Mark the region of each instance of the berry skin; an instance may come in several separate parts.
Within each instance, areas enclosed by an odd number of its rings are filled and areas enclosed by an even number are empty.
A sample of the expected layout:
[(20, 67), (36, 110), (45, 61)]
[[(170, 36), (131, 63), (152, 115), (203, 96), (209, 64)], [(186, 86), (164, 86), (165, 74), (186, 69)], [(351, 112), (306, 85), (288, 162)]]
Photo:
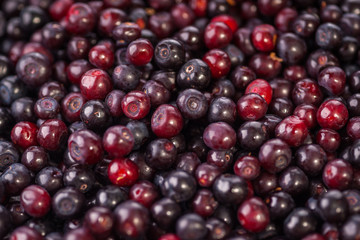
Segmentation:
[(123, 158), (119, 159), (115, 159), (111, 161), (108, 167), (108, 177), (111, 182), (116, 185), (122, 187), (132, 186), (138, 179), (139, 177), (139, 169), (138, 167), (135, 163), (130, 160), (126, 158)]
[(211, 79), (211, 71), (208, 65), (203, 61), (199, 59), (191, 59), (182, 66), (179, 71), (177, 76), (176, 81), (179, 87), (184, 88), (194, 88), (198, 90), (202, 90), (207, 88), (209, 86)]
[(33, 217), (42, 217), (46, 215), (49, 211), (51, 207), (51, 198), (48, 192), (43, 188), (39, 186), (35, 185), (30, 185), (23, 190), (20, 196), (21, 205), (23, 206), (26, 213)]
[(161, 105), (157, 108), (152, 116), (151, 121), (151, 126), (152, 130), (158, 137), (163, 138), (170, 138), (175, 136), (181, 132), (183, 125), (183, 119), (181, 114), (179, 110), (175, 107), (171, 105), (167, 104), (162, 104), (164, 105)]
[(182, 43), (176, 40), (170, 39), (164, 39), (157, 44), (155, 48), (154, 58), (156, 63), (159, 68), (167, 70), (178, 70), (185, 62), (185, 51), (184, 47)]
[(266, 114), (268, 107), (267, 103), (265, 99), (259, 95), (255, 93), (250, 93), (243, 96), (238, 100), (237, 105), (238, 115), (239, 113), (240, 118), (246, 121), (251, 120), (257, 120), (261, 118)]
[(12, 129), (11, 134), (11, 139), (14, 144), (19, 146), (24, 149), (25, 149), (31, 146), (35, 146), (38, 145), (36, 136), (38, 132), (38, 128), (34, 123), (30, 122), (23, 122), (25, 121), (17, 123)]
[(220, 49), (225, 47), (231, 42), (233, 33), (232, 32), (232, 31), (225, 23), (221, 22), (210, 22), (206, 27), (204, 31), (204, 41), (207, 48), (212, 49), (216, 48)]
[(326, 164), (324, 168), (322, 177), (323, 181), (329, 188), (343, 190), (347, 189), (350, 185), (351, 182), (353, 178), (353, 169), (350, 163), (342, 159), (336, 159), (331, 161), (330, 161)]
[(254, 28), (254, 29), (251, 35), (252, 42), (255, 48), (260, 51), (263, 52), (268, 52), (272, 51), (275, 47), (277, 36), (276, 31), (274, 27), (268, 24), (263, 24)]
[(130, 43), (128, 47), (127, 48), (126, 55), (128, 59), (133, 65), (137, 66), (141, 66), (145, 65), (150, 62), (152, 58), (154, 53), (154, 49), (153, 46), (149, 40), (140, 38)]
[(238, 220), (242, 226), (243, 227), (248, 231), (253, 232), (260, 232), (264, 230), (269, 223), (270, 222), (270, 218), (268, 209), (265, 204), (260, 198), (256, 197), (252, 197), (252, 198), (245, 200), (239, 207), (237, 212), (237, 216)]
[(68, 140), (68, 147), (71, 157), (77, 162), (81, 164), (94, 164), (98, 162), (102, 159), (103, 155), (103, 148), (101, 142), (101, 138), (93, 132), (89, 130), (80, 130), (71, 134)]
[(344, 71), (341, 68), (333, 66), (330, 66), (321, 71), (318, 77), (318, 82), (320, 86), (324, 87), (327, 91), (333, 95), (339, 95), (343, 93), (345, 89), (346, 81), (346, 75)]
[(211, 19), (211, 22), (222, 22), (226, 24), (232, 31), (234, 34), (238, 28), (238, 25), (235, 19), (232, 17), (228, 15), (219, 15)]
[(229, 72), (230, 71), (231, 63), (230, 59), (227, 53), (221, 50), (217, 49), (213, 49), (209, 51), (203, 56), (203, 61), (210, 67), (211, 73), (213, 78), (218, 78), (225, 77)]
[(273, 90), (270, 84), (266, 81), (262, 79), (257, 79), (253, 81), (246, 87), (245, 94), (253, 93), (257, 93), (258, 94), (266, 100), (267, 104), (270, 104), (272, 98)]
[(281, 121), (276, 127), (275, 130), (275, 136), (281, 139), (291, 146), (294, 147), (300, 146), (305, 140), (308, 135), (308, 130), (306, 125), (305, 122), (296, 116), (289, 116)]
[(43, 122), (39, 128), (39, 130), (37, 136), (37, 140), (38, 144), (47, 150), (51, 151), (55, 151), (59, 149), (65, 142), (68, 135), (68, 130), (66, 124), (62, 121), (58, 119), (50, 119)]
[(259, 152), (259, 160), (262, 167), (266, 170), (271, 173), (277, 173), (285, 169), (289, 165), (291, 161), (292, 153), (290, 148), (287, 143), (280, 139), (271, 139), (263, 144)]
[(114, 60), (114, 55), (113, 51), (109, 48), (103, 45), (97, 45), (90, 49), (89, 54), (89, 60), (91, 64), (101, 69), (106, 70), (113, 66)]
[(67, 31), (73, 34), (83, 35), (89, 32), (94, 28), (95, 24), (95, 19), (94, 13), (90, 6), (88, 4), (82, 3), (76, 3), (71, 5), (70, 9), (68, 11), (65, 21), (65, 26)]
[(104, 99), (107, 95), (112, 89), (112, 82), (110, 76), (104, 71), (100, 69), (91, 69), (84, 74), (81, 79), (80, 86), (81, 93), (85, 98), (89, 100), (100, 99)]
[(136, 120), (144, 118), (149, 112), (150, 110), (150, 98), (144, 92), (138, 91), (131, 91), (122, 98), (121, 104), (122, 110), (125, 115), (131, 119)]
[(107, 129), (103, 137), (103, 144), (104, 150), (108, 152), (111, 157), (117, 158), (122, 157), (130, 153), (134, 145), (134, 139), (133, 135), (129, 129), (123, 126), (119, 125), (115, 126), (113, 126)]
[(334, 130), (338, 130), (345, 126), (348, 120), (349, 114), (345, 104), (344, 104), (338, 100), (334, 99), (330, 99), (323, 102), (318, 109), (316, 117), (319, 124), (322, 128), (329, 128)]
[(213, 123), (207, 126), (203, 134), (203, 140), (206, 145), (210, 148), (214, 150), (226, 150), (230, 149), (235, 145), (236, 141), (236, 133), (234, 129), (228, 124), (224, 122), (216, 122), (218, 123)]

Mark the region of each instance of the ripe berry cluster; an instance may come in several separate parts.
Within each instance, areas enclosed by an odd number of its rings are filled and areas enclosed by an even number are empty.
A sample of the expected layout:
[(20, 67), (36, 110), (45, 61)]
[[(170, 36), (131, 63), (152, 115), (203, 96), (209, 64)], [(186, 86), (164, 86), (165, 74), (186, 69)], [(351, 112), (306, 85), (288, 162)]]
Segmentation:
[(360, 0), (87, 0), (1, 0), (0, 5), (0, 239), (11, 240), (334, 240), (360, 240)]

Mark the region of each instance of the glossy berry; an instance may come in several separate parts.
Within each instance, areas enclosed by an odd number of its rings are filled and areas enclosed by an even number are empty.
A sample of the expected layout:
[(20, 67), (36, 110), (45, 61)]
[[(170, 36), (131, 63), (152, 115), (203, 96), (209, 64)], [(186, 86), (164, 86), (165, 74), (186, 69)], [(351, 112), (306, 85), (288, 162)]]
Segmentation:
[(246, 197), (248, 193), (248, 186), (245, 180), (242, 178), (236, 175), (232, 174), (223, 174), (216, 178), (216, 179), (212, 187), (215, 198), (221, 203), (226, 204), (240, 204)]
[(326, 164), (327, 158), (326, 154), (324, 150), (321, 146), (314, 144), (308, 144), (310, 145), (306, 145), (302, 146), (296, 151), (295, 156), (296, 163), (307, 175), (314, 176), (318, 175), (321, 173), (324, 166)]
[(159, 138), (152, 141), (147, 145), (145, 159), (146, 163), (151, 167), (155, 169), (159, 169), (162, 170), (171, 168), (171, 166), (175, 163), (176, 159), (177, 150), (173, 143), (170, 140), (166, 139), (161, 139)]
[(12, 240), (22, 239), (31, 240), (39, 240), (43, 239), (42, 235), (37, 231), (34, 229), (27, 226), (21, 226), (17, 228), (11, 233), (11, 234), (9, 239)]
[(113, 126), (107, 129), (103, 137), (103, 144), (104, 150), (108, 152), (111, 157), (117, 158), (122, 157), (130, 153), (134, 145), (134, 138), (130, 130), (124, 126), (118, 125), (117, 126)]
[(291, 158), (292, 153), (290, 148), (287, 143), (280, 139), (271, 139), (263, 144), (260, 149), (259, 154), (259, 160), (262, 167), (266, 170), (271, 173), (275, 173), (279, 172), (283, 170), (290, 164)]
[(94, 164), (98, 162), (102, 159), (103, 153), (103, 149), (100, 137), (93, 132), (89, 130), (81, 130), (73, 133), (69, 136), (68, 141), (68, 147), (71, 157), (81, 164)]
[(18, 123), (12, 128), (11, 135), (11, 139), (14, 144), (19, 146), (24, 149), (28, 148), (28, 147), (37, 145), (37, 138), (38, 128), (35, 124), (31, 122), (27, 122), (23, 121)]
[(176, 231), (177, 237), (178, 235), (180, 239), (202, 239), (206, 236), (207, 232), (207, 230), (204, 219), (197, 214), (193, 213), (187, 213), (189, 214), (185, 214), (178, 219), (176, 223)]
[(63, 174), (59, 168), (49, 166), (40, 170), (37, 174), (35, 178), (35, 183), (40, 186), (44, 188), (45, 190), (51, 194), (55, 193), (58, 190), (63, 186)]
[(291, 146), (293, 147), (300, 146), (305, 140), (308, 134), (308, 130), (306, 125), (304, 121), (300, 119), (296, 116), (289, 116), (281, 121), (276, 127), (275, 130), (275, 136), (281, 139)]
[(1, 176), (1, 180), (4, 186), (6, 193), (10, 195), (16, 195), (20, 194), (23, 189), (29, 185), (30, 185), (32, 178), (30, 174), (30, 171), (23, 165), (19, 163), (14, 163), (9, 166), (6, 169), (2, 174)]
[(341, 137), (339, 133), (334, 130), (330, 129), (321, 129), (317, 132), (316, 137), (316, 141), (325, 151), (330, 152), (335, 152), (338, 148), (340, 145), (341, 141)]
[(183, 202), (188, 200), (192, 198), (194, 195), (196, 191), (196, 181), (193, 176), (186, 172), (181, 170), (174, 170), (169, 173), (165, 178), (160, 187), (163, 195), (177, 202)]
[(112, 120), (109, 110), (106, 106), (104, 102), (99, 100), (90, 100), (85, 103), (82, 107), (80, 113), (80, 118), (87, 128), (88, 128), (95, 131), (101, 132), (103, 128), (107, 127), (111, 124)]
[(196, 167), (195, 173), (195, 177), (198, 183), (201, 187), (211, 187), (215, 181), (221, 173), (221, 169), (214, 165), (213, 165), (206, 163), (202, 163)]
[(112, 82), (110, 76), (104, 71), (100, 69), (92, 69), (83, 74), (81, 79), (80, 86), (81, 93), (85, 98), (90, 100), (95, 99), (104, 99), (108, 93), (112, 90)]
[(295, 208), (286, 218), (284, 222), (283, 229), (283, 230), (287, 237), (292, 238), (300, 238), (304, 237), (309, 234), (314, 232), (316, 229), (317, 224), (317, 220), (311, 211), (307, 208), (303, 208), (299, 207), (300, 208)]
[(269, 137), (269, 129), (263, 123), (255, 121), (247, 121), (241, 125), (237, 132), (237, 135), (238, 141), (241, 147), (247, 150), (255, 150), (261, 147), (261, 146)]
[(64, 97), (61, 103), (62, 116), (64, 117), (66, 121), (71, 122), (79, 121), (80, 119), (80, 114), (83, 104), (87, 101), (81, 93), (70, 93)]
[(136, 66), (141, 66), (145, 65), (150, 62), (152, 58), (154, 53), (154, 49), (150, 41), (146, 39), (140, 38), (130, 43), (128, 47), (127, 48), (126, 55), (129, 61)]
[(203, 217), (208, 217), (212, 215), (215, 211), (219, 204), (215, 199), (212, 192), (210, 190), (206, 189), (201, 189), (199, 190), (198, 190), (193, 200), (192, 201), (192, 210), (196, 213)]
[(146, 181), (140, 181), (134, 184), (131, 188), (129, 192), (129, 197), (130, 199), (142, 204), (143, 205), (148, 208), (150, 208), (155, 201), (156, 201), (159, 196), (159, 192), (154, 184), (150, 182), (145, 180)]
[(329, 100), (324, 101), (319, 108), (317, 112), (317, 121), (322, 128), (329, 128), (334, 130), (338, 130), (345, 126), (348, 119), (348, 111), (346, 107), (343, 103), (338, 100), (333, 99), (329, 99)]
[(16, 65), (16, 71), (19, 78), (27, 85), (33, 87), (38, 87), (45, 83), (49, 78), (51, 74), (51, 70), (50, 63), (46, 56), (36, 52), (32, 52), (34, 53), (29, 53), (22, 56), (19, 60)]
[(97, 238), (105, 237), (109, 236), (113, 227), (115, 223), (115, 221), (112, 211), (104, 207), (97, 207), (99, 206), (91, 208), (87, 211), (85, 216), (84, 219), (84, 225), (89, 228), (89, 229)]
[(151, 215), (154, 220), (158, 225), (163, 226), (164, 229), (168, 229), (172, 226), (173, 226), (176, 220), (181, 214), (181, 209), (179, 204), (172, 200), (164, 197), (152, 204), (151, 208), (150, 209)]
[(31, 185), (27, 187), (22, 191), (20, 198), (21, 203), (26, 213), (33, 217), (42, 217), (46, 215), (49, 211), (51, 207), (51, 198), (48, 192), (43, 188), (39, 186), (35, 185)]
[(154, 55), (154, 59), (158, 67), (162, 69), (171, 70), (178, 70), (185, 62), (185, 51), (184, 47), (181, 42), (171, 39), (164, 39), (157, 44), (155, 48)]
[(121, 102), (121, 106), (123, 111), (126, 116), (134, 120), (142, 119), (143, 118), (149, 113), (150, 109), (150, 100), (148, 96), (143, 92), (139, 91), (132, 91), (130, 92), (124, 96)]
[(112, 50), (111, 52), (111, 49), (103, 45), (99, 45), (101, 44), (97, 45), (96, 45), (90, 49), (89, 54), (89, 62), (93, 65), (101, 69), (106, 70), (113, 66), (114, 60), (114, 54)]
[(270, 214), (271, 219), (280, 219), (287, 216), (295, 207), (295, 202), (291, 195), (285, 192), (281, 191), (273, 193), (267, 198), (266, 197), (266, 202), (268, 206)]
[(125, 186), (132, 186), (137, 180), (139, 176), (139, 171), (138, 167), (135, 163), (130, 160), (126, 158), (122, 158), (120, 159), (116, 159), (112, 160), (108, 167), (108, 176), (110, 181), (114, 184), (118, 186), (124, 187)]
[(252, 197), (252, 198), (245, 200), (239, 207), (237, 211), (237, 218), (239, 222), (247, 231), (254, 232), (260, 232), (264, 230), (269, 223), (270, 221), (269, 211), (264, 203), (260, 198), (256, 197)]
[[(118, 205), (114, 211), (115, 221), (114, 229), (115, 229), (118, 236), (130, 238), (140, 238), (141, 236), (145, 236), (147, 230), (150, 222), (150, 218), (148, 210), (141, 204), (131, 200), (128, 200)], [(128, 230), (131, 229), (131, 231)]]
[(317, 126), (316, 115), (317, 109), (315, 106), (308, 104), (300, 104), (294, 109), (294, 113), (292, 113), (305, 123), (308, 129), (311, 129)]
[(325, 221), (333, 223), (341, 222), (345, 221), (348, 215), (349, 209), (348, 203), (344, 195), (338, 190), (329, 190), (329, 191), (322, 194), (318, 200), (317, 205), (320, 215)]
[(290, 166), (283, 171), (279, 177), (279, 185), (283, 191), (287, 192), (288, 193), (293, 196), (300, 195), (304, 193), (305, 193), (309, 186), (309, 180), (306, 174), (299, 168), (295, 166)]
[(139, 71), (133, 67), (125, 65), (119, 65), (114, 68), (114, 70), (112, 74), (112, 79), (114, 83), (114, 86), (122, 90), (127, 91), (134, 90), (137, 86), (139, 84), (141, 75), (140, 71)]
[(189, 88), (183, 91), (178, 95), (176, 103), (179, 110), (184, 117), (190, 119), (197, 119), (203, 117), (206, 113), (208, 109), (208, 102), (204, 94), (199, 91), (198, 90)]
[(218, 123), (213, 123), (207, 126), (208, 127), (204, 130), (203, 137), (204, 143), (210, 148), (214, 150), (227, 150), (231, 148), (235, 145), (236, 141), (236, 134), (233, 128), (228, 124), (224, 122), (216, 122)]
[(231, 65), (231, 62), (229, 57), (227, 53), (221, 50), (217, 49), (213, 49), (209, 51), (203, 56), (203, 61), (209, 66), (213, 78), (220, 78), (225, 76), (229, 73)]
[(345, 88), (346, 81), (346, 77), (345, 73), (341, 68), (333, 66), (330, 66), (321, 71), (318, 77), (318, 81), (319, 85), (323, 87), (329, 92), (333, 95), (339, 95), (343, 93)]
[(55, 193), (55, 194), (52, 198), (52, 209), (56, 216), (62, 219), (67, 219), (75, 217), (81, 212), (84, 206), (85, 201), (85, 197), (82, 193), (75, 189), (71, 187), (67, 187), (61, 189)]
[(245, 92), (245, 94), (254, 93), (256, 93), (263, 97), (266, 100), (267, 104), (270, 104), (272, 98), (273, 90), (269, 83), (266, 81), (262, 79), (257, 79), (253, 81), (246, 87)]
[(34, 113), (36, 114), (38, 118), (45, 119), (56, 118), (56, 117), (60, 110), (60, 106), (59, 104), (54, 98), (50, 97), (45, 97), (40, 99), (39, 99), (35, 102), (34, 109)]
[(299, 105), (304, 103), (305, 104), (312, 104), (316, 106), (320, 105), (322, 101), (323, 97), (323, 94), (318, 84), (312, 80), (310, 79), (304, 79), (299, 81), (298, 81), (295, 85), (292, 92), (292, 99), (294, 103), (294, 104)]
[(47, 150), (54, 151), (59, 149), (65, 142), (68, 135), (68, 131), (67, 127), (63, 121), (56, 119), (49, 119), (42, 123), (37, 134), (37, 140), (38, 144)]
[(265, 52), (269, 52), (273, 50), (275, 46), (277, 38), (277, 35), (274, 27), (265, 23), (254, 28), (252, 33), (251, 36), (252, 43), (255, 48), (260, 51)]
[(235, 163), (233, 169), (235, 174), (247, 180), (253, 180), (259, 176), (261, 167), (260, 164), (259, 160), (255, 157), (251, 156), (244, 156), (239, 158), (238, 158)]
[(350, 118), (346, 128), (347, 135), (353, 140), (360, 139), (360, 131), (359, 127), (360, 121), (360, 117), (352, 117), (354, 118)]
[(208, 65), (203, 61), (199, 59), (192, 59), (185, 63), (180, 69), (177, 76), (176, 81), (179, 87), (184, 88), (194, 88), (200, 90), (202, 90), (209, 86), (211, 78), (211, 71)]
[(241, 119), (246, 120), (257, 120), (261, 118), (266, 114), (268, 107), (268, 106), (265, 99), (259, 95), (255, 93), (251, 93), (243, 96), (238, 100), (237, 105), (237, 110), (239, 115)]
[(169, 138), (173, 137), (178, 134), (179, 134), (182, 129), (183, 125), (183, 119), (179, 110), (175, 107), (171, 105), (166, 104), (162, 104), (164, 105), (161, 105), (157, 108), (152, 116), (151, 121), (151, 126), (152, 130), (158, 137), (165, 138)]
[[(2, 140), (1, 142), (0, 140), (0, 168), (2, 171), (12, 164), (18, 162), (20, 157), (20, 154), (18, 150), (15, 145), (8, 141), (6, 141)], [(0, 199), (1, 201), (1, 197)]]
[(130, 42), (135, 40), (139, 38), (141, 35), (141, 29), (139, 25), (135, 23), (129, 22), (123, 22), (117, 26), (113, 28), (112, 32), (112, 36), (113, 38), (121, 43), (125, 44), (129, 44)]
[(232, 39), (232, 35), (233, 35), (231, 28), (227, 27), (229, 26), (222, 22), (210, 22), (206, 27), (204, 31), (204, 41), (207, 48), (211, 49), (218, 48), (220, 49), (225, 47), (229, 44)]
[(67, 13), (65, 21), (66, 30), (71, 33), (74, 34), (83, 35), (89, 32), (94, 28), (95, 24), (95, 18), (94, 13), (89, 5), (84, 3), (76, 3), (72, 5), (71, 6)]
[(333, 49), (339, 46), (341, 43), (343, 33), (340, 27), (332, 23), (324, 23), (319, 26), (316, 31), (315, 39), (318, 46), (325, 49)]
[(350, 164), (344, 160), (340, 159), (334, 159), (336, 160), (329, 161), (325, 166), (323, 171), (322, 178), (324, 182), (329, 188), (343, 190), (348, 188), (350, 184), (353, 177), (353, 170)]
[(48, 165), (49, 157), (49, 156), (45, 149), (39, 146), (31, 146), (26, 149), (23, 153), (21, 159), (21, 163), (25, 166), (30, 170), (34, 172), (37, 172)]
[(226, 24), (232, 31), (234, 34), (238, 28), (238, 25), (235, 19), (229, 15), (219, 15), (211, 19), (211, 22), (222, 22)]

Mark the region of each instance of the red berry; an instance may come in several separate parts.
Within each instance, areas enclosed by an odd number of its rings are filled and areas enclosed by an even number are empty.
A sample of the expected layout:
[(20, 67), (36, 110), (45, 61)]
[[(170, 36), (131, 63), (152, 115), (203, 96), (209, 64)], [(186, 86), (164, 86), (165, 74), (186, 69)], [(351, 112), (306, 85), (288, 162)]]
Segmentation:
[(238, 25), (235, 19), (232, 17), (228, 15), (219, 15), (213, 18), (212, 18), (211, 22), (222, 22), (226, 24), (232, 31), (234, 33), (235, 33), (238, 27)]
[(150, 41), (149, 40), (140, 38), (130, 43), (128, 47), (127, 48), (126, 54), (127, 58), (133, 65), (137, 66), (141, 66), (145, 65), (150, 62), (152, 58), (154, 53), (154, 49)]
[(263, 24), (254, 28), (251, 37), (253, 45), (257, 50), (264, 52), (269, 52), (273, 50), (275, 48), (277, 36), (275, 28), (271, 25), (267, 24)]
[(38, 145), (37, 140), (38, 127), (33, 123), (31, 122), (27, 122), (23, 121), (18, 123), (12, 128), (11, 135), (11, 139), (14, 144), (19, 146), (24, 149), (29, 148), (27, 147)]
[(212, 22), (207, 25), (204, 32), (204, 41), (207, 48), (211, 49), (218, 48), (220, 49), (225, 47), (231, 42), (233, 33), (231, 29), (224, 23), (220, 22)]
[(183, 125), (183, 119), (181, 114), (179, 110), (175, 107), (171, 105), (167, 104), (162, 104), (164, 105), (161, 105), (157, 108), (152, 116), (151, 121), (151, 126), (152, 130), (158, 137), (163, 138), (170, 138), (175, 136), (181, 132)]
[(103, 137), (103, 144), (105, 151), (107, 151), (111, 157), (117, 158), (122, 157), (130, 153), (134, 145), (134, 139), (133, 135), (129, 129), (124, 126), (118, 125), (117, 126), (113, 126), (107, 129)]
[(338, 100), (334, 99), (330, 99), (323, 102), (318, 109), (316, 117), (317, 117), (317, 121), (322, 128), (329, 128), (334, 130), (338, 130), (345, 126), (348, 120), (349, 115), (348, 112), (347, 107), (343, 103)]
[(227, 53), (221, 50), (217, 49), (213, 49), (209, 51), (203, 56), (203, 61), (208, 65), (211, 71), (212, 77), (216, 78), (220, 78), (225, 76), (229, 73), (231, 66), (231, 62), (229, 57)]
[(301, 145), (305, 140), (308, 134), (308, 130), (306, 125), (304, 121), (297, 117), (292, 115), (284, 119), (276, 126), (275, 131), (275, 136), (281, 139), (287, 143), (289, 145), (293, 147), (297, 147)]
[(21, 205), (22, 205), (26, 213), (33, 217), (42, 217), (46, 215), (50, 210), (51, 206), (51, 198), (48, 192), (43, 188), (37, 185), (30, 185), (23, 190), (20, 196)]
[(271, 85), (266, 81), (262, 79), (257, 79), (253, 81), (246, 87), (245, 94), (254, 93), (256, 93), (263, 97), (266, 100), (267, 104), (270, 104), (272, 97), (273, 91)]
[(91, 69), (84, 74), (81, 79), (80, 86), (81, 93), (85, 98), (89, 100), (98, 99), (104, 99), (107, 95), (112, 89), (112, 82), (110, 76), (104, 71), (100, 69)]
[(350, 184), (353, 179), (353, 169), (350, 163), (342, 159), (336, 159), (331, 161), (330, 161), (325, 165), (322, 176), (323, 181), (326, 185), (328, 187), (334, 189), (344, 190), (348, 188)]
[(267, 226), (269, 224), (270, 220), (269, 212), (265, 204), (260, 198), (256, 197), (252, 197), (244, 201), (239, 207), (237, 213), (237, 217), (242, 227), (248, 231), (253, 232), (260, 232), (264, 230)]
[(150, 110), (150, 98), (144, 92), (140, 91), (132, 91), (125, 95), (121, 101), (121, 105), (123, 113), (128, 117), (135, 120), (144, 118), (149, 112)]
[(111, 161), (108, 167), (108, 177), (110, 181), (114, 184), (118, 186), (125, 187), (132, 186), (137, 180), (139, 176), (139, 169), (137, 165), (133, 162), (130, 160), (126, 158), (122, 158), (120, 159), (115, 159)]
[(109, 69), (113, 65), (114, 61), (114, 54), (112, 50), (107, 47), (103, 45), (97, 45), (90, 49), (89, 54), (89, 59), (90, 63), (97, 67), (102, 69), (105, 70)]
[(257, 120), (261, 118), (266, 114), (268, 107), (267, 103), (265, 99), (259, 95), (255, 93), (251, 93), (243, 96), (239, 99), (237, 103), (237, 107), (238, 113), (241, 119), (248, 121), (249, 120)]

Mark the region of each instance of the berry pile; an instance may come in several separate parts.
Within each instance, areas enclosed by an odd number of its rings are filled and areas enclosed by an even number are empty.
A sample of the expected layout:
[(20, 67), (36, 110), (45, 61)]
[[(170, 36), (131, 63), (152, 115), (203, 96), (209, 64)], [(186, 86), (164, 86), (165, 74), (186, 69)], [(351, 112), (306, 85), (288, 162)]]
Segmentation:
[(9, 240), (335, 240), (353, 240), (360, 238), (360, 0), (88, 0), (2, 0), (0, 4), (0, 239)]

